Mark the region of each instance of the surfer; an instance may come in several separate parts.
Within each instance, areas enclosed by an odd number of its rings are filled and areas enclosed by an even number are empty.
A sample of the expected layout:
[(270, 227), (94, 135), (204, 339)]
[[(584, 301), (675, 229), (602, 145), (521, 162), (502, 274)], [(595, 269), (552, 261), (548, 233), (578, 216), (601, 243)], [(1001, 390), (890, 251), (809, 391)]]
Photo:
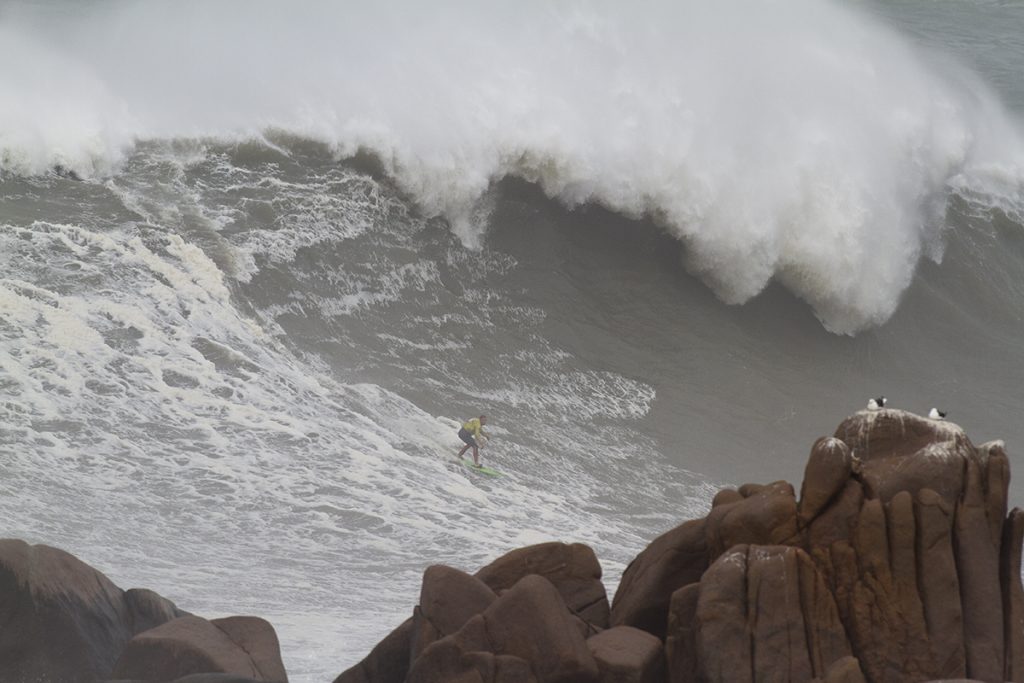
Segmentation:
[(458, 436), (465, 444), (456, 457), (461, 458), (468, 449), (472, 447), (474, 465), (480, 468), (479, 455), (479, 450), (480, 446), (478, 442), (479, 437), (489, 438), (489, 436), (483, 432), (482, 427), (486, 424), (487, 420), (486, 415), (480, 415), (479, 417), (471, 419), (463, 424), (458, 432)]

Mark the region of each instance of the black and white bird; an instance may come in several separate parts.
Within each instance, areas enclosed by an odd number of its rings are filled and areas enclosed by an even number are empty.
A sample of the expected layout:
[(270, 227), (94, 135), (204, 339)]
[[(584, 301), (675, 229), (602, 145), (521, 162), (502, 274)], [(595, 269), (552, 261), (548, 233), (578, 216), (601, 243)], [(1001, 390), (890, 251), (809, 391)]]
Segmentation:
[(946, 416), (947, 413), (936, 408), (932, 408), (929, 413), (929, 418), (937, 420), (943, 420)]
[(886, 405), (887, 401), (886, 396), (880, 396), (878, 397), (869, 399), (867, 406), (867, 410), (877, 410), (881, 409)]

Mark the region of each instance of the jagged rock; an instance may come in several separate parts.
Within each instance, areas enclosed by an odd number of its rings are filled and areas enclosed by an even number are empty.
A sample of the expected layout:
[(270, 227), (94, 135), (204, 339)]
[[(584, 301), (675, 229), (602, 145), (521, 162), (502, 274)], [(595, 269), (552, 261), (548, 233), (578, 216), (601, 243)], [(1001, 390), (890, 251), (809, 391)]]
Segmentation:
[(478, 571), (474, 576), (498, 593), (511, 587), (528, 574), (535, 574), (545, 577), (558, 589), (566, 606), (581, 618), (600, 628), (608, 628), (610, 609), (605, 588), (601, 580), (602, 570), (593, 550), (586, 545), (551, 542), (527, 547), (511, 551)]
[(595, 683), (598, 673), (597, 666), (584, 640), (573, 624), (572, 616), (555, 587), (546, 579), (538, 575), (528, 575), (504, 592), (483, 612), (469, 619), (457, 633), (439, 640), (427, 647), (411, 667), (409, 678), (410, 683), (438, 680), (434, 673), (443, 670), (459, 676), (473, 675), (465, 657), (471, 653), (484, 652), (499, 655), (510, 655), (528, 663), (536, 680), (542, 683)]
[[(960, 586), (967, 667), (972, 676), (985, 680), (1000, 681), (1004, 672), (1004, 642), (1002, 604), (999, 571), (999, 551), (1000, 537), (992, 537), (985, 491), (989, 479), (983, 477), (979, 460), (968, 458), (964, 494), (957, 504), (955, 515), (955, 559)], [(1007, 513), (1004, 508), (996, 512), (1001, 521)], [(990, 465), (998, 456), (990, 455), (986, 464)]]
[(1021, 560), (1024, 547), (1024, 511), (1015, 507), (1010, 513), (1003, 529), (1000, 563), (1000, 579), (1003, 604), (1005, 653), (1004, 680), (1019, 683), (1024, 680), (1024, 590), (1021, 583)]
[(938, 677), (948, 678), (965, 677), (967, 673), (964, 646), (963, 621), (959, 582), (952, 544), (952, 509), (941, 495), (924, 487), (918, 492), (915, 509), (917, 521), (917, 545), (919, 585), (932, 655)]
[(847, 536), (826, 544), (809, 546), (810, 553), (830, 582), (853, 649), (867, 678), (878, 683), (962, 675), (966, 669), (957, 570), (953, 548), (952, 511), (939, 495), (929, 489), (921, 489), (915, 501), (907, 491), (895, 495), (887, 506), (878, 499), (864, 500), (858, 515), (852, 516), (852, 505), (840, 517), (850, 519), (852, 527)]
[(572, 626), (571, 616), (554, 585), (546, 579), (534, 574), (524, 578), (503, 594), (483, 613), (492, 652), (518, 656), (531, 663), (539, 681), (543, 683), (550, 681), (590, 681), (596, 678), (597, 668), (584, 640)]
[(424, 613), (438, 628), (442, 634), (447, 635), (455, 632), (464, 625), (469, 618), (483, 611), (498, 598), (496, 594), (482, 581), (456, 569), (440, 565), (433, 565), (426, 570), (421, 587), (420, 606)]
[(1004, 445), (1001, 441), (987, 442), (978, 447), (978, 455), (984, 467), (983, 484), (985, 503), (985, 516), (989, 525), (989, 534), (994, 545), (998, 546), (1001, 542), (1002, 526), (1007, 514), (1010, 474), (1009, 460), (1005, 452)]
[(772, 545), (796, 542), (798, 533), (796, 500), (792, 486), (785, 482), (776, 482), (766, 486), (754, 487), (746, 485), (739, 492), (750, 491), (744, 500), (716, 507), (711, 510), (707, 518), (706, 534), (709, 557), (713, 559), (734, 546), (742, 544), (757, 544)]
[(140, 627), (158, 623), (163, 619), (183, 614), (172, 603), (150, 591), (122, 591), (101, 573), (64, 551), (43, 545), (29, 545), (20, 540), (0, 539), (0, 625), (0, 670), (4, 680), (62, 683), (90, 682), (108, 678), (121, 650)]
[(660, 638), (664, 638), (671, 596), (677, 589), (700, 580), (708, 565), (708, 551), (706, 537), (706, 519), (687, 522), (658, 537), (631, 562), (624, 573), (614, 599), (611, 614), (612, 625), (627, 625), (642, 629)]
[[(509, 590), (522, 579), (530, 575), (544, 576), (561, 595), (558, 603), (573, 612), (566, 617), (582, 640), (608, 626), (609, 605), (601, 576), (601, 568), (591, 548), (583, 545), (551, 542), (518, 549), (504, 555), (471, 576), (452, 568), (436, 565), (425, 572), (419, 607), (414, 608), (414, 616), (390, 634), (362, 661), (338, 676), (333, 683), (401, 683), (414, 673), (417, 680), (434, 680), (428, 672), (434, 660), (451, 676), (478, 676), (488, 668), (478, 662), (467, 663), (460, 649), (457, 657), (452, 654), (451, 641), (438, 648), (433, 647), (452, 634), (464, 630), (467, 620), (481, 612), (496, 599), (495, 593)], [(516, 677), (517, 666), (504, 662), (496, 671), (505, 677)]]
[(818, 515), (807, 523), (803, 543), (807, 549), (826, 548), (837, 542), (850, 540), (856, 528), (864, 497), (863, 486), (857, 481), (850, 478), (842, 489)]
[(435, 641), (456, 632), (473, 616), (482, 612), (497, 599), (495, 593), (479, 579), (456, 569), (440, 565), (433, 565), (425, 571), (421, 588), (420, 603), (414, 613), (413, 637), (410, 658), (415, 659), (428, 646)]
[(697, 667), (701, 681), (731, 683), (776, 680), (807, 680), (824, 675), (834, 662), (851, 654), (837, 609), (823, 578), (811, 560), (801, 549), (785, 546), (752, 546), (740, 545), (720, 556), (701, 579), (696, 612)]
[(413, 637), (413, 617), (404, 622), (381, 641), (372, 650), (362, 661), (342, 673), (335, 679), (334, 683), (403, 683), (406, 679), (410, 666), (410, 655)]
[(999, 442), (975, 449), (961, 429), (953, 424), (928, 420), (900, 411), (860, 412), (842, 423), (835, 433), (860, 460), (859, 471), (852, 471), (844, 489), (809, 522), (803, 544), (834, 585), (836, 599), (867, 679), (878, 682), (962, 677), (968, 674), (987, 680), (1003, 680), (1011, 659), (1008, 651), (1011, 632), (1004, 619), (1006, 584), (1000, 581), (1002, 534), (1008, 490), (1008, 462)]
[(821, 438), (814, 444), (805, 470), (798, 508), (798, 515), (801, 523), (805, 525), (816, 516), (826, 505), (847, 483), (852, 471), (852, 457), (846, 444), (836, 438)]
[(700, 587), (700, 583), (692, 583), (674, 592), (671, 599), (665, 647), (667, 667), (670, 683), (689, 683), (698, 680), (697, 627), (696, 616)]
[(656, 637), (642, 630), (627, 626), (618, 626), (605, 631), (588, 639), (587, 645), (598, 666), (599, 672), (599, 683), (661, 683), (665, 677), (662, 641)]
[(926, 657), (926, 650), (921, 647), (925, 633), (924, 612), (918, 582), (916, 528), (913, 497), (906, 491), (895, 495), (886, 507), (888, 539), (892, 580), (895, 597), (893, 601), (895, 609), (903, 616), (907, 626), (901, 635), (913, 640), (906, 644), (907, 662)]
[(231, 616), (223, 618), (214, 619), (210, 622), (223, 632), (242, 650), (250, 657), (256, 670), (265, 681), (287, 682), (287, 674), (281, 658), (280, 644), (276, 632), (270, 623), (261, 618), (248, 616)]
[(887, 503), (897, 492), (906, 491), (914, 495), (923, 488), (928, 488), (939, 494), (948, 505), (955, 505), (963, 489), (963, 471), (966, 460), (977, 455), (974, 448), (961, 428), (952, 422), (931, 420), (900, 410), (883, 409), (876, 411), (861, 411), (843, 421), (833, 435), (844, 442), (860, 463), (860, 476), (867, 489), (867, 497), (876, 497)]
[(170, 601), (151, 590), (145, 589), (128, 589), (122, 595), (131, 620), (131, 631), (133, 635), (145, 631), (182, 616), (191, 616), (190, 614), (179, 609)]
[(287, 677), (280, 655), (278, 640), (270, 623), (255, 617), (232, 617), (210, 621), (194, 616), (178, 618), (134, 637), (125, 648), (113, 670), (112, 677), (154, 681), (165, 681), (194, 674), (222, 673), (278, 683), (286, 683)]
[(735, 489), (729, 488), (724, 488), (717, 492), (712, 501), (712, 508), (722, 505), (738, 502), (743, 500), (744, 496)]
[(454, 639), (446, 638), (431, 644), (427, 649), (424, 657), (415, 662), (410, 671), (407, 683), (537, 683), (528, 663), (522, 659), (511, 655), (498, 655), (488, 652), (475, 651), (465, 652)]

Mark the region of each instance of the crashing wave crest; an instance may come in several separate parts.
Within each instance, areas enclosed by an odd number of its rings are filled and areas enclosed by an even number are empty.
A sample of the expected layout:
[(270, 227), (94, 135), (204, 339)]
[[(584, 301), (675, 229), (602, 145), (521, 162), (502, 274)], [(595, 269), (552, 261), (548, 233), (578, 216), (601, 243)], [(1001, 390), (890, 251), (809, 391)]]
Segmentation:
[(1021, 205), (1024, 156), (1019, 127), (976, 76), (917, 50), (896, 33), (834, 2), (737, 0), (715, 3), (509, 3), (485, 8), (471, 2), (356, 8), (314, 3), (284, 10), (274, 2), (114, 3), (90, 7), (11, 5), (0, 16), (0, 59), (34, 66), (0, 83), (0, 164), (9, 171), (37, 174), (57, 164), (86, 177), (111, 173), (136, 140), (186, 137), (257, 138), (273, 127), (330, 143), (341, 157), (368, 148), (427, 213), (445, 215), (466, 245), (477, 246), (483, 234), (477, 203), (495, 181), (509, 174), (531, 180), (569, 206), (592, 201), (629, 216), (650, 216), (687, 245), (686, 265), (729, 303), (746, 302), (775, 278), (811, 305), (828, 330), (851, 334), (890, 318), (922, 255), (941, 257), (942, 214), (950, 190), (997, 194), (1000, 202)]

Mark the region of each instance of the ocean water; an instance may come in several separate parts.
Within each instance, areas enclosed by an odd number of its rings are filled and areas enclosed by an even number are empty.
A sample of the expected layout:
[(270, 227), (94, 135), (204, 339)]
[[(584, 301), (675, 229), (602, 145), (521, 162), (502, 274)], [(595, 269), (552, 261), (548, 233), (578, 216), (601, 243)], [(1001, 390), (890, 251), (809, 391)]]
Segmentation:
[[(1024, 443), (1024, 80), (1024, 5), (986, 0), (871, 2), (729, 0), (725, 2), (397, 3), (375, 8), (339, 3), (50, 1), (0, 4), (0, 206), (0, 513), (3, 535), (64, 547), (126, 587), (149, 587), (202, 615), (258, 614), (275, 624), (292, 681), (326, 681), (353, 664), (412, 611), (424, 567), (441, 562), (471, 571), (512, 548), (545, 540), (584, 541), (599, 553), (610, 593), (629, 560), (661, 531), (705, 512), (716, 489), (749, 481), (799, 480), (811, 443), (876, 394), (919, 414), (939, 406), (977, 442), (1002, 437), (1016, 466)], [(458, 421), (487, 412), (493, 437), (483, 459), (508, 476), (484, 480), (454, 462)], [(1020, 504), (1024, 488), (1013, 482), (1010, 503)]]

